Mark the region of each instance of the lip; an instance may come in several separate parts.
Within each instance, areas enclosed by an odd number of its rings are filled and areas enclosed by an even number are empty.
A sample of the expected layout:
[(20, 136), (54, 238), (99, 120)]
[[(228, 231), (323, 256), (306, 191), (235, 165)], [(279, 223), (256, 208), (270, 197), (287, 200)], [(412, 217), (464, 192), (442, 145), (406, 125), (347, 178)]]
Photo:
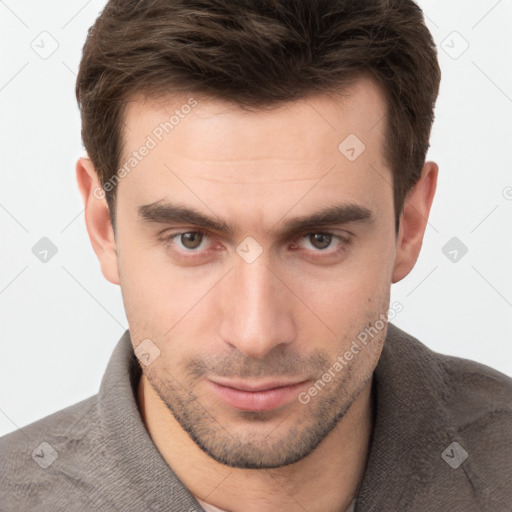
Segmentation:
[(226, 403), (231, 406), (241, 410), (260, 412), (275, 409), (288, 403), (296, 397), (299, 389), (306, 384), (307, 380), (290, 382), (282, 381), (270, 381), (254, 383), (231, 380), (217, 379), (207, 381), (213, 392)]

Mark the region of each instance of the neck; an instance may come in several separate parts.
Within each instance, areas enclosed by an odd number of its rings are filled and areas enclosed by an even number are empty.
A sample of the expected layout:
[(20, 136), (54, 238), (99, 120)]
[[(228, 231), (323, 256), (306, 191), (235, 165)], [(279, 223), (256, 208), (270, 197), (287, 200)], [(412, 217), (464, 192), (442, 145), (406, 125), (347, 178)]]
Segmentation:
[(141, 416), (152, 439), (160, 453), (178, 477), (193, 495), (225, 511), (240, 512), (275, 512), (285, 510), (301, 510), (331, 512), (344, 512), (356, 496), (364, 475), (372, 430), (373, 410), (372, 378), (339, 423), (311, 454), (296, 463), (276, 469), (239, 469), (220, 464), (201, 450), (183, 429), (143, 375), (139, 382), (138, 397)]

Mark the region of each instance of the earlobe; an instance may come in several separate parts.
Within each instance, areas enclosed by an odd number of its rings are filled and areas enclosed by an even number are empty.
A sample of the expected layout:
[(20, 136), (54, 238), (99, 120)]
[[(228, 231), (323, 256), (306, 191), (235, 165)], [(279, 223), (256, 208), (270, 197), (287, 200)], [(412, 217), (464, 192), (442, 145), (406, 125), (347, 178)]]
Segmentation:
[(120, 284), (119, 277), (115, 237), (110, 218), (108, 206), (99, 178), (91, 161), (88, 157), (82, 157), (77, 161), (76, 168), (76, 175), (78, 186), (84, 202), (86, 226), (93, 249), (100, 263), (102, 272), (105, 278), (113, 284)]
[(397, 242), (395, 262), (391, 283), (395, 283), (401, 280), (409, 274), (416, 262), (420, 252), (425, 231), (437, 184), (438, 170), (437, 164), (433, 162), (426, 162), (422, 170), (421, 177), (406, 198), (402, 214), (400, 218), (400, 227)]

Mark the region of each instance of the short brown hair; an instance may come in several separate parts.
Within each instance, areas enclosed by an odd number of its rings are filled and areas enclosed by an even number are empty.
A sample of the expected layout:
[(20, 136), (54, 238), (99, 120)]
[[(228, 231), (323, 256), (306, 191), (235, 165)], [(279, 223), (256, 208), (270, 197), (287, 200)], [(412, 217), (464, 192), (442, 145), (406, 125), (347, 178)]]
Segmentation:
[[(381, 87), (387, 100), (385, 139), (385, 157), (393, 173), (394, 203), (397, 230), (406, 195), (418, 180), (425, 161), (441, 75), (434, 41), (424, 22), (422, 11), (412, 0), (110, 0), (88, 32), (76, 84), (76, 95), (82, 118), (82, 141), (103, 186), (118, 171), (123, 147), (123, 118), (126, 102), (138, 92), (149, 98), (167, 94), (193, 93), (235, 103), (244, 108), (267, 108), (318, 93), (339, 92), (362, 74), (369, 73)], [(105, 192), (112, 224), (115, 225), (115, 189)]]

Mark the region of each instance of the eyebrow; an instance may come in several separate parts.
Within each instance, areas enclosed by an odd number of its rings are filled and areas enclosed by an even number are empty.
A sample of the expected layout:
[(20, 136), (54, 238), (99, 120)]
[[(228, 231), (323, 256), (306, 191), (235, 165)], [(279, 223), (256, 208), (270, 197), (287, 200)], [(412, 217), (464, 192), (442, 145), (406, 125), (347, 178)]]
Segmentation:
[[(374, 214), (367, 207), (353, 203), (331, 205), (309, 215), (301, 216), (290, 219), (284, 221), (279, 231), (280, 236), (287, 237), (305, 230), (331, 225), (340, 225), (352, 222), (373, 223), (375, 219)], [(194, 209), (174, 203), (158, 201), (150, 204), (139, 206), (137, 210), (140, 218), (145, 222), (166, 224), (175, 223), (187, 223), (199, 227), (231, 235), (235, 232), (234, 227), (221, 219), (213, 217), (209, 217)], [(274, 227), (268, 231), (274, 231)]]

